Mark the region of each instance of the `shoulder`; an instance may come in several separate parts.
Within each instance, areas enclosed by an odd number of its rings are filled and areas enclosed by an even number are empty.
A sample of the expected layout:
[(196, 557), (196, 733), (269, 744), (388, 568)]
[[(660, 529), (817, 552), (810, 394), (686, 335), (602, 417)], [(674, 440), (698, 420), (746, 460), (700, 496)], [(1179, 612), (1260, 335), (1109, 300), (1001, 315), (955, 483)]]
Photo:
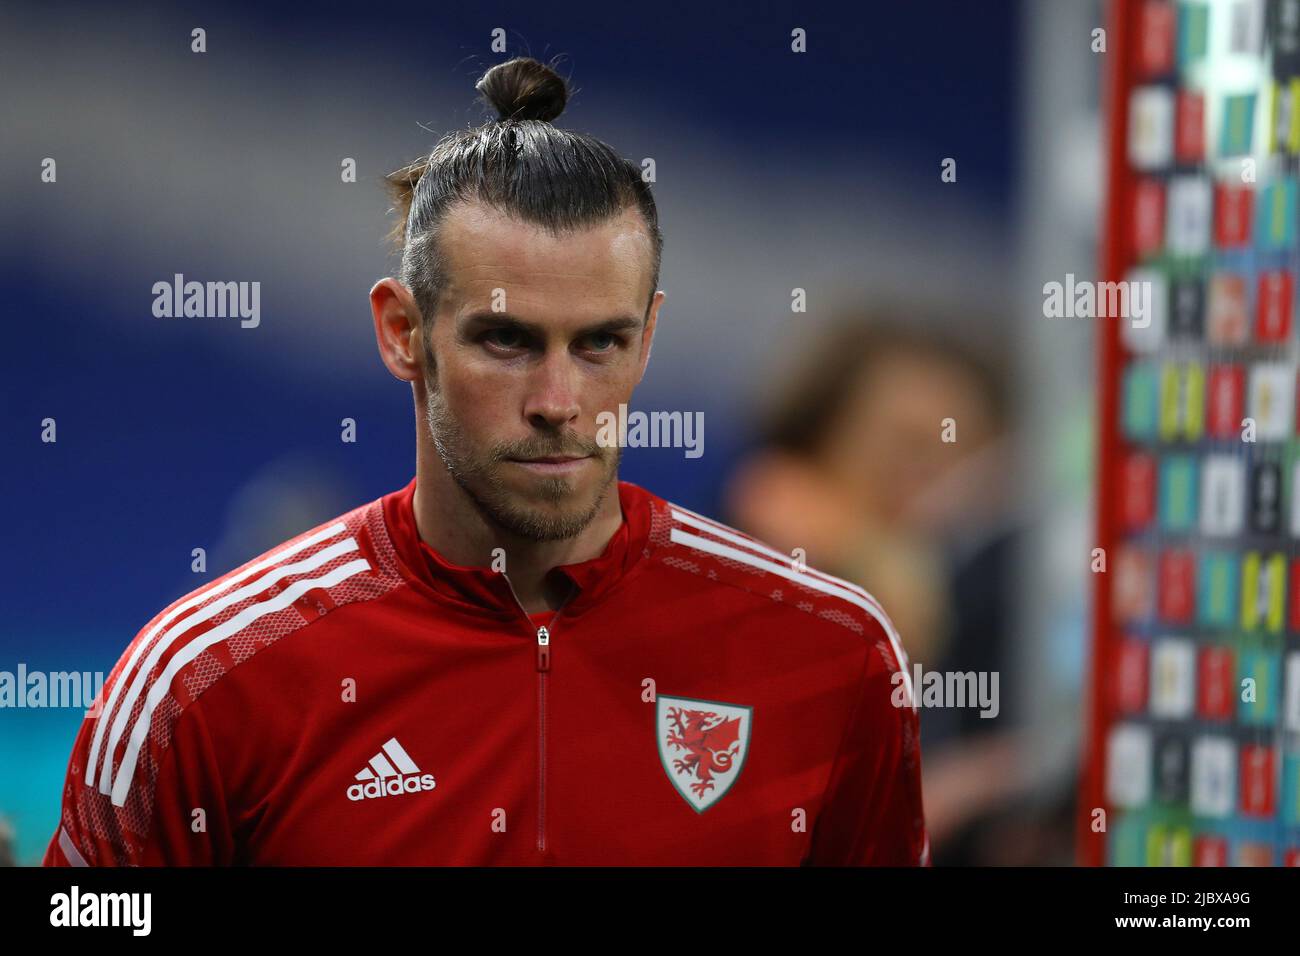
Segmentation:
[(385, 524), (381, 498), (311, 528), (178, 598), (150, 619), (125, 649), (104, 685), (101, 711), (86, 755), (86, 783), (98, 780), (100, 790), (122, 807), (137, 780), (151, 780), (181, 715), (208, 689), (261, 651), (349, 605), (381, 597), (402, 583)]
[(654, 559), (666, 566), (711, 583), (717, 591), (742, 595), (741, 600), (760, 606), (790, 608), (808, 614), (829, 629), (852, 632), (872, 644), (881, 663), (889, 672), (906, 671), (908, 663), (895, 627), (880, 603), (864, 587), (809, 566), (800, 554), (787, 555), (751, 535), (669, 501), (654, 496), (651, 535)]
[(378, 597), (402, 582), (394, 564), (392, 546), (383, 520), (382, 499), (377, 499), (309, 529), (252, 558), (172, 601), (146, 624), (126, 651), (128, 660), (133, 652), (148, 653), (156, 659), (168, 655), (173, 668), (205, 651), (224, 644), (236, 663), (254, 651), (249, 642), (263, 645), (308, 626), (342, 606)]

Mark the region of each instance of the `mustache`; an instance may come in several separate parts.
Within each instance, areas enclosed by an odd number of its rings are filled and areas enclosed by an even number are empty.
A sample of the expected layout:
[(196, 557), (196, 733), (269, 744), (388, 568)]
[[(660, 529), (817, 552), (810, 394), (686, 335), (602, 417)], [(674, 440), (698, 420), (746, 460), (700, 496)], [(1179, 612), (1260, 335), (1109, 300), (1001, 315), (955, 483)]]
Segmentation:
[(553, 457), (602, 457), (602, 450), (594, 440), (589, 443), (583, 442), (575, 436), (566, 444), (528, 445), (512, 445), (500, 449), (495, 457), (499, 460), (514, 459), (529, 459)]

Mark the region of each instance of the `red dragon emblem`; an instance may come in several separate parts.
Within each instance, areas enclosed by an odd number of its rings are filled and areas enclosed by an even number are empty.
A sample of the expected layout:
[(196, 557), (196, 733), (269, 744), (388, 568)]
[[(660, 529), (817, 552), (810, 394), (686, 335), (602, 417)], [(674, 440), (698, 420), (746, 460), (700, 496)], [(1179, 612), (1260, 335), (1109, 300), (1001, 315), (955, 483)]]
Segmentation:
[(741, 719), (737, 717), (724, 718), (716, 712), (671, 706), (666, 713), (673, 728), (668, 731), (666, 746), (686, 752), (686, 756), (673, 759), (673, 770), (679, 774), (686, 774), (695, 778), (690, 784), (691, 791), (700, 798), (715, 787), (714, 774), (730, 771), (740, 748)]

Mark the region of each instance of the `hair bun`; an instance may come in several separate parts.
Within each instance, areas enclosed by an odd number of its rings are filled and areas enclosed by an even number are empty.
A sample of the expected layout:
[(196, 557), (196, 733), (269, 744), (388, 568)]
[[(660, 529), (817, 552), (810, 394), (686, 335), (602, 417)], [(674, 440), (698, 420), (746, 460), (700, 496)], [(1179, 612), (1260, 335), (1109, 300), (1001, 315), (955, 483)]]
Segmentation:
[(518, 57), (490, 68), (475, 86), (497, 111), (501, 120), (517, 119), (553, 120), (562, 113), (568, 98), (568, 85), (553, 69), (533, 58)]

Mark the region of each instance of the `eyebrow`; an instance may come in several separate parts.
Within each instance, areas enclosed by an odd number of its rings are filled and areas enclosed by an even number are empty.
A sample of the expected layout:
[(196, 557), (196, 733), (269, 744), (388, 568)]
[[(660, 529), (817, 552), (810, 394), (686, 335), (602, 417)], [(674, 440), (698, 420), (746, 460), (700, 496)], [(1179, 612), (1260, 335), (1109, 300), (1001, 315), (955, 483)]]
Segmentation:
[[(495, 312), (486, 310), (471, 313), (463, 318), (460, 323), (463, 334), (469, 334), (489, 328), (508, 326), (515, 326), (536, 337), (543, 337), (546, 326), (524, 320), (505, 312)], [(642, 323), (641, 318), (630, 316), (616, 316), (579, 329), (578, 334), (583, 336), (598, 333), (633, 332), (641, 329)]]

